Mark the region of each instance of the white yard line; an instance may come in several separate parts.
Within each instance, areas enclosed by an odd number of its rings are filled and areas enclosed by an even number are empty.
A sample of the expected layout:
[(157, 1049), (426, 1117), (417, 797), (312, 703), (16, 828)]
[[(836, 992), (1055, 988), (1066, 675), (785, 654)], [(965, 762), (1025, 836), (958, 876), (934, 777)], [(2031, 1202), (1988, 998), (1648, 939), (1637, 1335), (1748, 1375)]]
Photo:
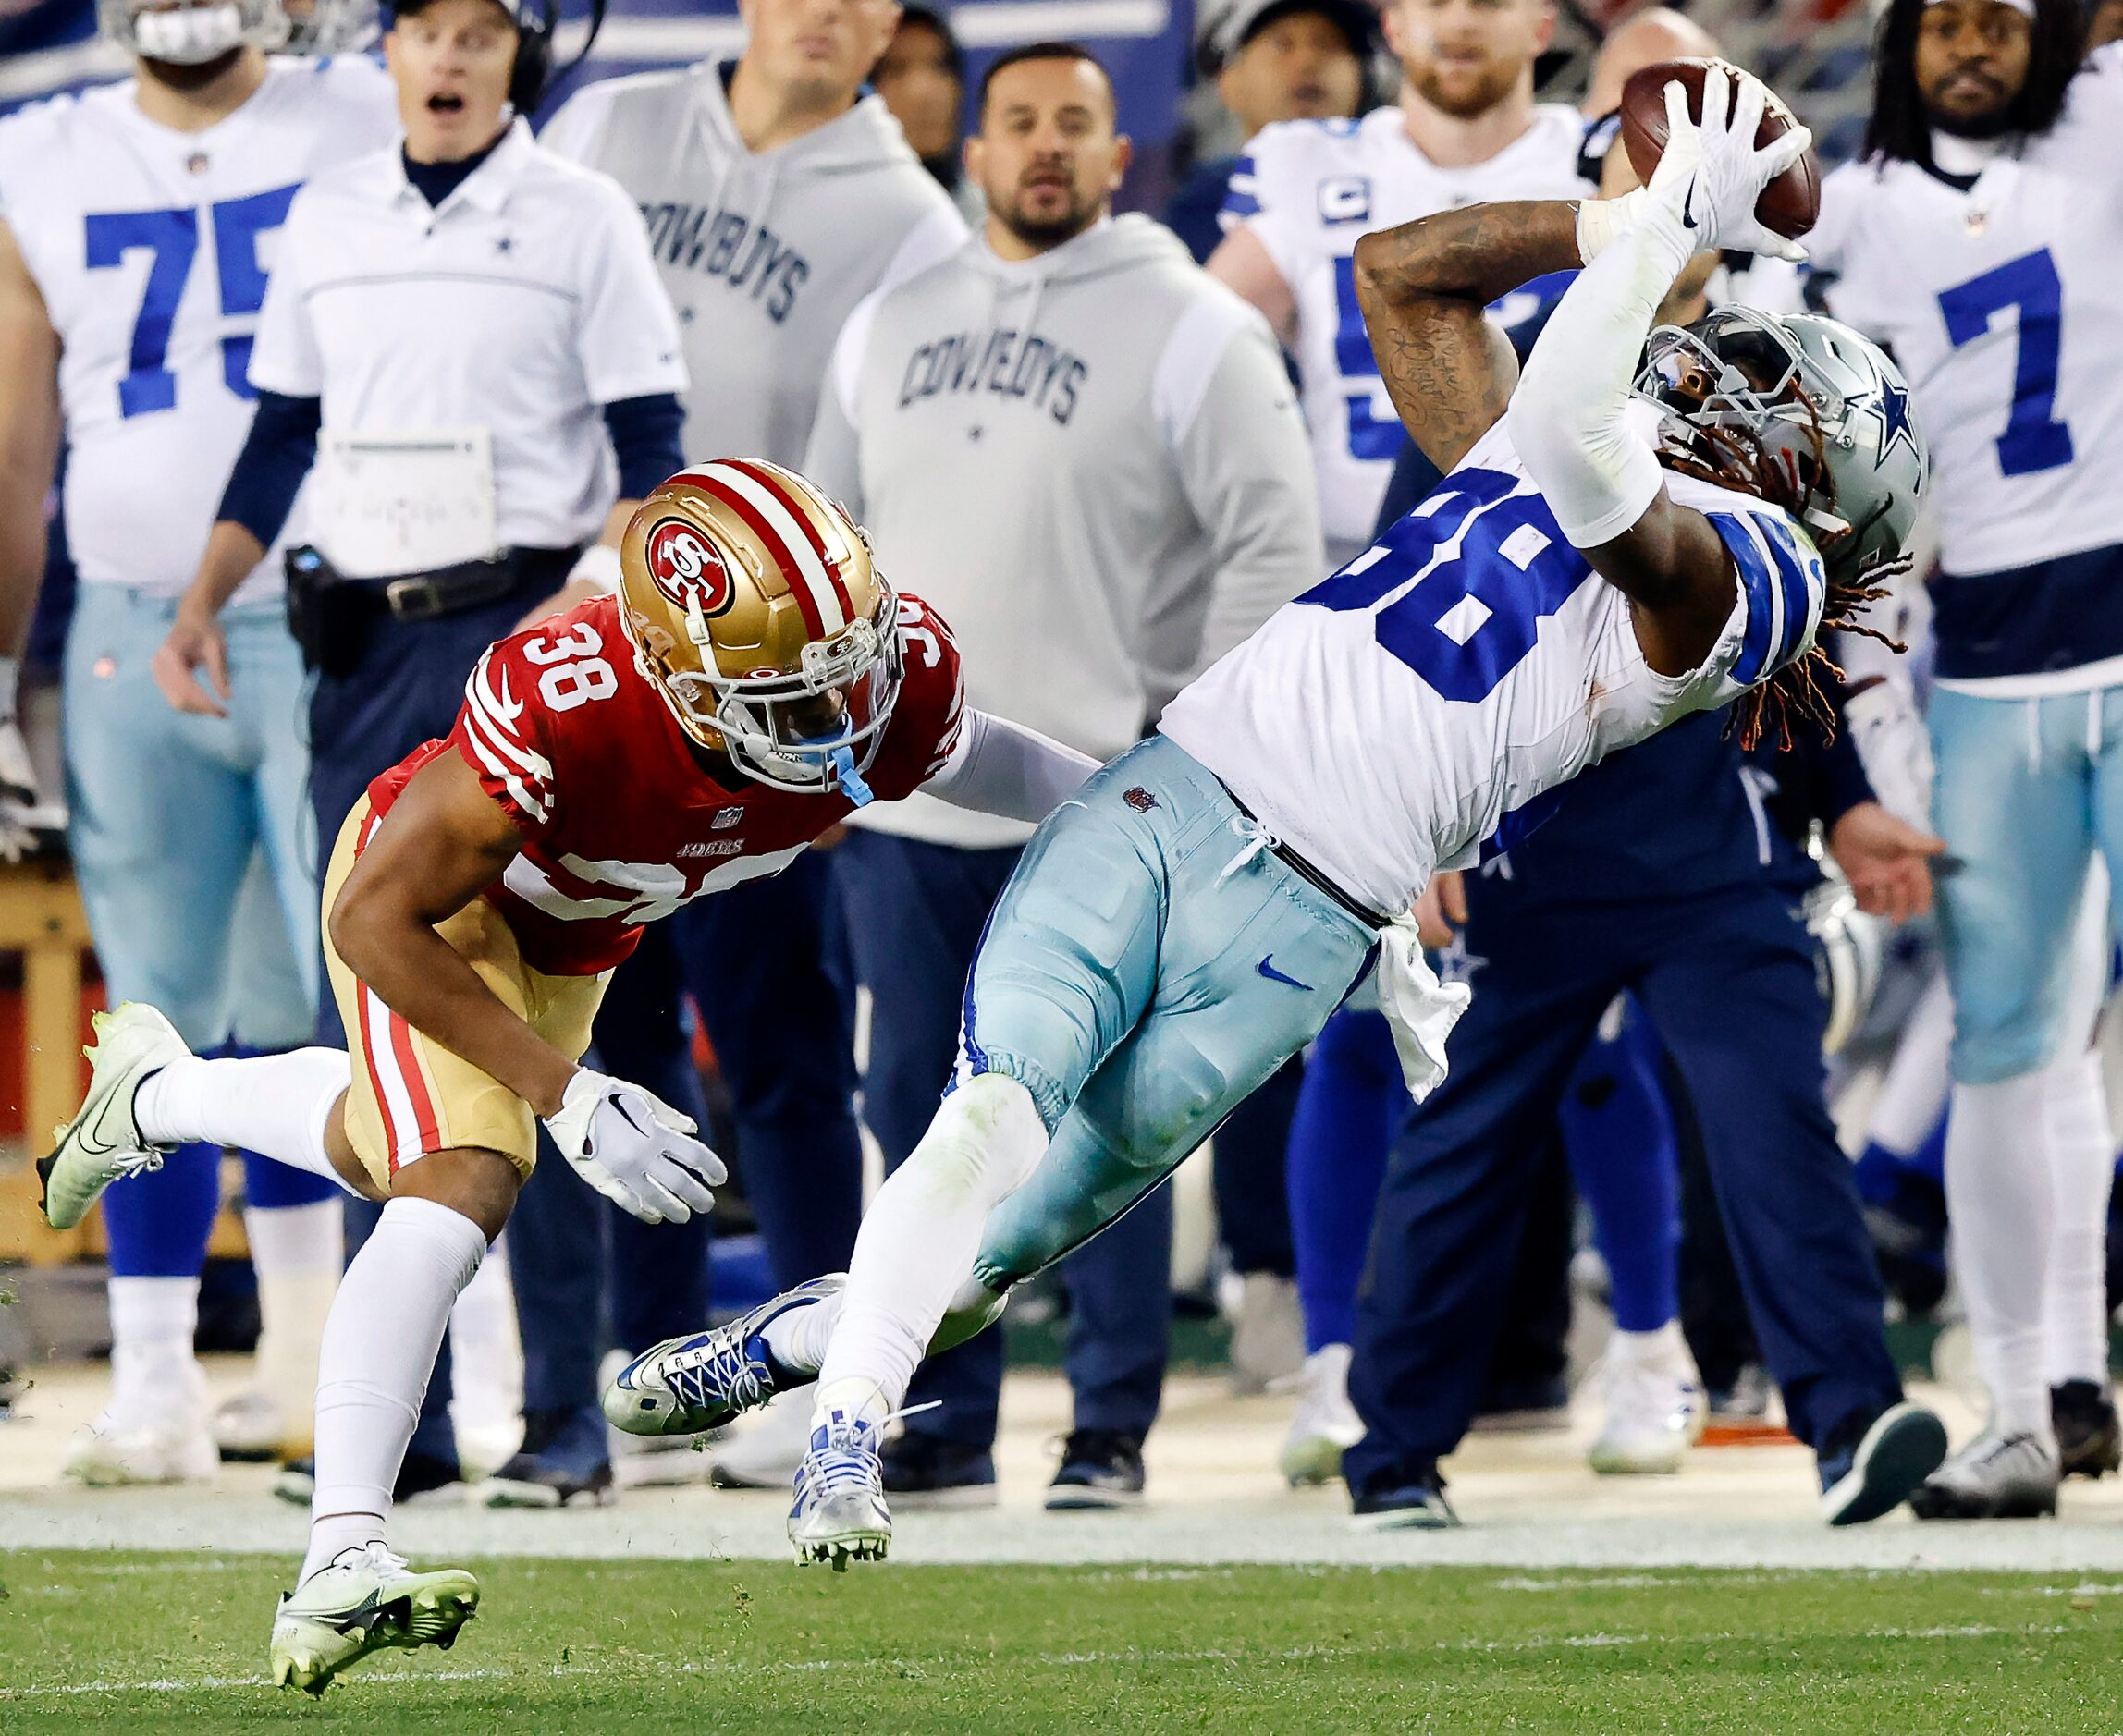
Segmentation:
[[(936, 1657), (902, 1658), (875, 1657), (770, 1661), (755, 1665), (696, 1659), (675, 1662), (641, 1658), (618, 1670), (601, 1664), (563, 1664), (536, 1669), (362, 1669), (362, 1682), (421, 1684), (588, 1677), (652, 1669), (660, 1677), (677, 1674), (730, 1678), (931, 1668)], [(1344, 1661), (1377, 1656), (1390, 1646), (1302, 1646), (1265, 1652), (1226, 1647), (1048, 1653), (1007, 1660), (1012, 1668), (1081, 1669), (1120, 1666), (1165, 1668), (1204, 1663), (1274, 1661)], [(1503, 1641), (1474, 1639), (1435, 1642), (1433, 1651), (1514, 1654), (1678, 1644), (1696, 1645), (1756, 1643), (1788, 1636), (1723, 1632), (1690, 1635), (1591, 1632)], [(0, 1704), (37, 1698), (224, 1690), (268, 1685), (263, 1674), (234, 1677), (170, 1678), (0, 1689)], [(1970, 1624), (1921, 1629), (1882, 1628), (1806, 1635), (1808, 1641), (1970, 1640), (2008, 1634), (2031, 1637), (2066, 1632), (2065, 1624), (2012, 1626)]]

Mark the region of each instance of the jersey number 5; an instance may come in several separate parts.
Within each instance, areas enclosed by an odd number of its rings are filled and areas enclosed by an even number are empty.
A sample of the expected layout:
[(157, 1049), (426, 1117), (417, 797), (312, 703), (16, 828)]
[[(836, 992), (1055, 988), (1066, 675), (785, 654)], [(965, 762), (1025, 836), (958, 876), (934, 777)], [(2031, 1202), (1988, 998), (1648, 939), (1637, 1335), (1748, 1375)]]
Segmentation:
[[(117, 268), (131, 252), (147, 251), (150, 263), (131, 337), (129, 371), (118, 386), (121, 415), (126, 418), (175, 408), (178, 380), (166, 365), (172, 330), (200, 240), (200, 211), (183, 208), (94, 214), (86, 217), (85, 263), (90, 269)], [(299, 186), (292, 184), (208, 208), (224, 318), (253, 316), (261, 310), (267, 280), (258, 256), (259, 237), (282, 226)], [(257, 395), (247, 379), (253, 337), (247, 334), (221, 338), (225, 384), (239, 398), (253, 399)]]
[(1942, 292), (1938, 298), (1949, 340), (1957, 348), (1991, 333), (1994, 316), (2016, 308), (2018, 340), (2012, 403), (2006, 428), (1995, 443), (2001, 471), (2007, 476), (2031, 474), (2068, 466), (2075, 456), (2069, 427), (2054, 414), (2061, 350), (2062, 287), (2051, 252), (2043, 249), (2006, 263), (1966, 283)]
[(1475, 703), (1488, 697), (1534, 649), (1540, 619), (1554, 615), (1590, 575), (1589, 566), (1564, 539), (1539, 495), (1513, 493), (1520, 479), (1504, 472), (1472, 468), (1455, 472), (1415, 511), (1393, 525), (1381, 542), (1299, 600), (1338, 611), (1371, 610), (1376, 642), (1445, 700)]

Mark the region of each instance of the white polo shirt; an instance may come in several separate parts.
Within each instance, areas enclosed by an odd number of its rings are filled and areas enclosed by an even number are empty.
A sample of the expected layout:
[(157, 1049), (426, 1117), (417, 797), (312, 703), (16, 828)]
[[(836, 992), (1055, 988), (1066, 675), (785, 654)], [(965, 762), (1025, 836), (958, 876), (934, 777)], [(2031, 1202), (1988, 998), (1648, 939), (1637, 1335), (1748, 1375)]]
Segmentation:
[[(412, 437), (434, 431), (485, 429), (489, 441), (497, 545), (561, 548), (594, 540), (617, 496), (617, 472), (600, 407), (634, 397), (686, 390), (677, 321), (655, 269), (641, 213), (612, 180), (544, 151), (519, 119), (494, 153), (436, 208), (407, 179), (399, 145), (313, 177), (293, 202), (262, 313), (250, 374), (255, 386), (288, 396), (321, 397), (324, 443), (348, 435)], [(318, 545), (333, 556), (327, 531), (318, 525)]]

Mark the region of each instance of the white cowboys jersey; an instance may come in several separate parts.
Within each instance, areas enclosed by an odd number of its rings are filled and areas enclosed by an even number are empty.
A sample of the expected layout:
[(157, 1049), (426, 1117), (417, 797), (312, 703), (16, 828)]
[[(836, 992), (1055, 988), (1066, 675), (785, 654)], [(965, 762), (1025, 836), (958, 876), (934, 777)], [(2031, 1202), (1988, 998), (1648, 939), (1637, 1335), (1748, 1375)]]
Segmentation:
[[(387, 145), (399, 131), (394, 87), (373, 61), (347, 58), (271, 61), (264, 85), (236, 112), (202, 133), (174, 132), (141, 115), (131, 80), (52, 99), (0, 120), (0, 213), (23, 254), (63, 346), (58, 377), (68, 451), (64, 510), (80, 579), (175, 593), (190, 583), (254, 409), (246, 370), (278, 231), (297, 189), (314, 172)], [(279, 558), (276, 550), (238, 594), (251, 598), (278, 586)]]
[(1542, 104), (1526, 132), (1492, 159), (1452, 170), (1432, 165), (1408, 138), (1400, 108), (1385, 106), (1356, 121), (1297, 121), (1270, 126), (1254, 140), (1231, 177), (1222, 219), (1246, 225), (1267, 249), (1295, 297), (1298, 322), (1297, 360), (1330, 556), (1337, 563), (1368, 544), (1404, 431), (1380, 375), (1356, 298), (1352, 255), (1361, 235), (1469, 203), (1528, 198), (1577, 198), (1597, 191), (1577, 174), (1584, 123), (1569, 106)]
[[(2115, 566), (2080, 576), (2066, 557), (2123, 544), (2123, 177), (2116, 167), (2123, 133), (2123, 43), (2099, 49), (2073, 81), (2064, 114), (2051, 131), (1996, 155), (1966, 190), (1907, 161), (1849, 164), (1827, 177), (1821, 224), (1808, 236), (1815, 288), (1832, 313), (1890, 347), (1910, 383), (1916, 417), (1933, 455), (1943, 567), (1952, 585), (1991, 574), (2040, 581), (2046, 601), (2029, 583), (2009, 602), (1999, 584), (1939, 597), (1942, 676), (2034, 676), (2123, 656), (2123, 589)], [(1955, 655), (1964, 624), (1975, 652), (1965, 663)]]
[(1668, 678), (1651, 670), (1638, 643), (1628, 602), (1565, 539), (1499, 422), (1438, 488), (1367, 552), (1278, 614), (1176, 699), (1160, 727), (1214, 773), (1277, 836), (1356, 898), (1388, 914), (1406, 910), (1436, 868), (1463, 868), (1512, 847), (1552, 811), (1565, 782), (1608, 754), (1769, 679), (1810, 646), (1826, 597), (1821, 556), (1789, 516), (1752, 496), (1670, 471), (1664, 480), (1674, 501), (1709, 514), (1738, 569), (1735, 607), (1714, 650), (1694, 673)]

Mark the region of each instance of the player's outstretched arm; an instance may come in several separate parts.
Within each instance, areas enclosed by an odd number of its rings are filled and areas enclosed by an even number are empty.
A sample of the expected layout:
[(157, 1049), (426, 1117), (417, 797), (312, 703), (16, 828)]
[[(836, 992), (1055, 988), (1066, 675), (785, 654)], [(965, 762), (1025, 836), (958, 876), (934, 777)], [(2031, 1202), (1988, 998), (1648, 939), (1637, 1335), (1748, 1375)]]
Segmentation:
[(1690, 673), (1710, 654), (1734, 607), (1736, 576), (1732, 559), (1707, 517), (1673, 502), (1652, 448), (1626, 422), (1633, 384), (1656, 312), (1693, 257), (1728, 238), (1749, 246), (1761, 238), (1752, 214), (1762, 189), (1808, 148), (1810, 134), (1796, 128), (1760, 150), (1753, 143), (1768, 93), (1758, 79), (1713, 71), (1704, 79), (1702, 122), (1691, 121), (1681, 85), (1667, 89), (1670, 139), (1651, 183), (1628, 204), (1588, 203), (1577, 225), (1587, 267), (1563, 298), (1535, 348), (1510, 408), (1512, 442), (1568, 540), (1633, 604), (1638, 640), (1651, 668), (1671, 677)]
[(333, 946), (350, 972), (415, 1028), (521, 1095), (542, 1119), (558, 1113), (577, 1063), (545, 1040), (487, 987), (466, 960), (435, 929), (496, 882), (522, 847), (522, 834), (457, 752), (438, 753), (411, 779), (362, 850), (325, 917)]
[(1025, 727), (978, 710), (968, 709), (948, 757), (922, 788), (955, 806), (1008, 818), (1037, 822), (1077, 792), (1100, 765), (1095, 759)]
[(1442, 471), (1450, 471), (1503, 414), (1519, 374), (1516, 357), (1501, 329), (1484, 316), (1488, 304), (1537, 276), (1578, 266), (1577, 206), (1565, 201), (1486, 203), (1446, 212), (1363, 237), (1354, 253), (1356, 288), (1373, 350), (1396, 410), (1419, 448)]

